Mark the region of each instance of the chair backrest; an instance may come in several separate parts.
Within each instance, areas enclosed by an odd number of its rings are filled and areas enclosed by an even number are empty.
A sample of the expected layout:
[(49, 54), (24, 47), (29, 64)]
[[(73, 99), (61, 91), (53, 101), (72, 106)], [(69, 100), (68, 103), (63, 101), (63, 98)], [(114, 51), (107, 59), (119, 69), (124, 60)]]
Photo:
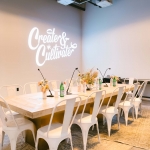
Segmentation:
[(143, 99), (142, 98), (143, 95), (148, 82), (148, 80), (145, 81), (141, 84), (139, 89), (138, 90), (137, 95), (136, 93), (136, 97), (139, 96), (139, 98)]
[(132, 77), (128, 78), (125, 78), (124, 80), (124, 84), (127, 79), (129, 81), (129, 85), (130, 83), (132, 85), (134, 82), (135, 79), (138, 83), (138, 79), (136, 79)]
[(3, 126), (6, 127), (7, 127), (6, 118), (4, 110), (5, 107), (9, 112), (12, 119), (10, 120), (13, 121), (17, 128), (18, 126), (18, 125), (13, 115), (12, 114), (11, 110), (5, 99), (1, 96), (0, 97), (0, 101), (4, 102), (2, 103), (4, 104), (0, 104), (0, 116), (2, 123)]
[(48, 82), (50, 86), (51, 91), (52, 90), (54, 90), (59, 89), (59, 88), (61, 81), (59, 80), (51, 80)]
[[(48, 131), (50, 131), (53, 118), (55, 111), (59, 105), (63, 103), (64, 105), (65, 103), (65, 111), (64, 115), (62, 128), (61, 133), (61, 134), (66, 133), (72, 124), (75, 117), (78, 111), (79, 105), (80, 107), (81, 99), (80, 97), (73, 97), (75, 98), (70, 98), (62, 100), (57, 103), (53, 109), (49, 124), (47, 132), (47, 137), (49, 137)], [(72, 117), (75, 105), (76, 107), (77, 105), (77, 108), (75, 112), (73, 117)], [(76, 106), (76, 102), (78, 103)]]
[(24, 94), (33, 93), (37, 93), (38, 91), (38, 82), (28, 82), (30, 83), (26, 83), (24, 86)]
[(136, 94), (138, 90), (139, 84), (140, 83), (135, 83), (134, 85), (134, 89), (132, 94), (131, 101), (132, 102), (135, 97)]
[(133, 101), (135, 97), (139, 87), (139, 83), (137, 82), (138, 83), (134, 83), (134, 85), (130, 85), (132, 86), (130, 87), (124, 100), (124, 102), (127, 100), (128, 96), (130, 93), (129, 91), (132, 91), (132, 87), (133, 89), (134, 88), (133, 92), (132, 92), (132, 96), (130, 98), (132, 103), (132, 101)]
[(0, 93), (4, 95), (2, 96), (6, 98), (11, 97), (15, 97), (15, 96), (23, 94), (23, 87), (22, 86), (17, 84), (12, 84), (14, 85), (5, 85), (0, 88)]
[[(70, 85), (70, 87), (77, 86), (77, 79), (74, 79), (73, 77), (72, 81), (71, 79), (68, 79), (65, 80), (67, 87), (69, 84), (70, 82)], [(71, 80), (71, 82), (71, 84), (70, 81)]]
[(95, 96), (94, 101), (93, 110), (92, 114), (91, 121), (94, 121), (96, 116), (97, 116), (98, 113), (103, 103), (106, 93), (106, 91), (104, 90), (100, 90), (102, 91), (97, 91), (90, 94), (86, 100), (83, 108), (80, 120), (80, 123), (83, 117), (84, 112), (88, 101), (93, 97), (91, 96)]
[(114, 111), (117, 111), (118, 106), (124, 93), (126, 89), (126, 86), (121, 86), (123, 87), (118, 87), (115, 89), (114, 90), (111, 94), (111, 95), (107, 104), (105, 111), (106, 112), (112, 98), (112, 97), (117, 90), (118, 90), (117, 98), (115, 104)]
[[(126, 86), (122, 86), (124, 87), (119, 87), (118, 90), (119, 88), (117, 98), (115, 104), (115, 110), (117, 110), (119, 104), (126, 89)], [(115, 90), (114, 89), (114, 91), (115, 91)]]

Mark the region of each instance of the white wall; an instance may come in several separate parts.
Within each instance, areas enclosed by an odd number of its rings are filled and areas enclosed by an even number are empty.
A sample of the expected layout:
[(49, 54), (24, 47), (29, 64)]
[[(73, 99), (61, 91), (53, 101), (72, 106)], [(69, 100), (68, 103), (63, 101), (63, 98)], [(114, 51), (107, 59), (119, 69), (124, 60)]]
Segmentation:
[(117, 75), (123, 77), (134, 77), (142, 79), (150, 79), (150, 0), (113, 0), (113, 5), (109, 7), (101, 9), (90, 4), (88, 4), (85, 12), (83, 12), (83, 16), (82, 29), (83, 27), (82, 36), (83, 40), (82, 63), (83, 69), (86, 70), (93, 67), (98, 68), (103, 72), (104, 72), (106, 68), (111, 67), (112, 69), (107, 73)]
[[(43, 79), (37, 70), (39, 67), (43, 73), (48, 80), (55, 79), (65, 80), (65, 79), (70, 77), (75, 67), (79, 67), (81, 70), (81, 11), (70, 6), (66, 7), (57, 3), (56, 1), (52, 0), (6, 0), (2, 0), (0, 3), (0, 86), (7, 84), (12, 84), (17, 83), (22, 85), (27, 82), (38, 81)], [(28, 37), (30, 32), (33, 27), (38, 27), (41, 34), (46, 34), (46, 30), (55, 28), (55, 33), (61, 36), (62, 32), (66, 32), (69, 39), (68, 44), (73, 43), (77, 43), (78, 47), (74, 51), (70, 57), (66, 57), (54, 60), (48, 61), (43, 65), (45, 66), (38, 67), (35, 60), (36, 52), (38, 50), (30, 50), (28, 43)], [(52, 47), (56, 44), (50, 44)], [(37, 41), (34, 40), (34, 45)], [(47, 46), (49, 44), (44, 44)]]

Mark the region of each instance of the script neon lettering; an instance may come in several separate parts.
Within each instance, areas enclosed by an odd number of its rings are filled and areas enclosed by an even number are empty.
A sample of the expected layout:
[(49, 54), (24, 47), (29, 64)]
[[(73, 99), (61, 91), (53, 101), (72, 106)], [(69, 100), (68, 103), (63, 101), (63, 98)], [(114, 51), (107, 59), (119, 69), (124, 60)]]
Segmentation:
[[(36, 50), (36, 64), (39, 66), (43, 66), (46, 62), (47, 61), (51, 60), (58, 59), (71, 56), (74, 51), (77, 47), (77, 44), (75, 43), (69, 42), (70, 39), (68, 38), (66, 33), (64, 32), (61, 33), (63, 34), (57, 35), (55, 32), (55, 28), (51, 29), (49, 29), (45, 32), (48, 34), (40, 35), (39, 29), (36, 27), (35, 27), (30, 31), (28, 39), (28, 45), (31, 50)], [(42, 62), (41, 60), (42, 58)]]

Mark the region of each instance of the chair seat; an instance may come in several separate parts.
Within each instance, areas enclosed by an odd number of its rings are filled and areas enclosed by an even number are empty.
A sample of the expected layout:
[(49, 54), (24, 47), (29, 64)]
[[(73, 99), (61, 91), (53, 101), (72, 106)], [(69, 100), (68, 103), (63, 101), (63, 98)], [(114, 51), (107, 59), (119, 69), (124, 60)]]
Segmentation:
[(125, 93), (131, 95), (133, 94), (131, 91), (129, 91), (127, 92)]
[[(68, 133), (62, 134), (62, 124), (58, 123), (53, 123), (55, 124), (51, 124), (50, 130), (48, 134), (48, 137), (51, 138), (59, 138), (63, 136), (65, 136), (69, 134), (70, 134), (70, 129), (68, 129)], [(37, 131), (39, 135), (46, 137), (47, 137), (47, 135), (48, 125), (43, 127), (42, 127), (37, 130), (39, 131)]]
[[(16, 112), (11, 110), (12, 115), (16, 118), (21, 118), (24, 117), (20, 114)], [(11, 117), (10, 111), (6, 111), (5, 114), (8, 120), (9, 120), (13, 119)]]
[[(15, 119), (20, 129), (20, 127), (25, 127), (25, 125), (29, 126), (27, 125), (32, 124), (33, 124), (30, 120), (23, 118), (17, 118)], [(8, 120), (6, 123), (7, 127), (17, 128), (16, 127), (16, 125), (14, 121), (12, 120)]]
[(134, 105), (129, 101), (121, 101), (123, 102), (119, 103), (119, 106), (122, 107), (132, 107)]
[[(11, 110), (12, 114), (13, 115), (15, 119), (19, 118), (23, 118), (25, 117), (20, 114), (16, 112)], [(12, 115), (11, 117), (10, 111), (8, 111), (5, 113), (7, 120), (13, 120)]]
[[(91, 121), (92, 115), (87, 113), (84, 113), (82, 119), (81, 118), (81, 123), (84, 123), (82, 124), (87, 123), (85, 124), (90, 123), (93, 121)], [(77, 114), (74, 120), (74, 124), (75, 123), (79, 124), (80, 122), (81, 114)], [(95, 118), (95, 121), (97, 121), (97, 118)]]
[[(113, 114), (116, 113), (114, 114), (118, 113), (118, 108), (115, 112), (115, 107), (113, 106), (109, 106), (107, 109), (106, 113), (109, 114)], [(103, 105), (100, 110), (99, 113), (103, 113), (104, 114), (106, 109), (106, 105)]]
[[(133, 105), (135, 103), (141, 103), (142, 102), (141, 98), (137, 98), (133, 99), (133, 103), (132, 101)], [(132, 99), (128, 100), (131, 101), (131, 100)]]
[(135, 102), (142, 102), (141, 98), (136, 98), (132, 101)]
[[(16, 112), (11, 110), (13, 116), (14, 115), (18, 115), (19, 113)], [(9, 115), (10, 115), (10, 111), (8, 111), (4, 114)]]

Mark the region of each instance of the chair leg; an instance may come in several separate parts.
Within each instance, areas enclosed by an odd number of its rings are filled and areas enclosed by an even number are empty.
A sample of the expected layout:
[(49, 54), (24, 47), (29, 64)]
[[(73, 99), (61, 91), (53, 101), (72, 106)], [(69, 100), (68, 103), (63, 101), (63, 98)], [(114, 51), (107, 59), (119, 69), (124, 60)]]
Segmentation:
[(105, 116), (103, 114), (103, 125), (105, 125)]
[(98, 121), (96, 124), (98, 137), (99, 143), (100, 141), (100, 137), (99, 130)]
[(35, 150), (38, 150), (38, 145), (39, 137), (37, 135), (35, 145)]
[(36, 142), (35, 137), (35, 133), (33, 128), (31, 131), (33, 135), (34, 142)]
[(125, 121), (126, 127), (128, 124), (128, 111), (124, 111)]
[(140, 102), (140, 115), (142, 112), (142, 104)]
[(133, 122), (134, 120), (134, 107), (132, 107), (132, 112)]
[(111, 119), (107, 119), (107, 122), (108, 134), (110, 137), (111, 129), (112, 117)]
[(73, 150), (72, 138), (71, 134), (70, 136), (70, 140), (71, 148)]
[(16, 150), (16, 145), (17, 139), (12, 139), (14, 140), (10, 140), (11, 150)]
[(120, 112), (118, 112), (117, 116), (118, 126), (118, 131), (120, 128)]
[(82, 129), (83, 141), (84, 150), (86, 150), (87, 140), (88, 135), (88, 131), (83, 131)]
[(140, 108), (136, 106), (134, 107), (135, 109), (135, 114), (137, 120), (138, 117), (138, 108)]
[(122, 109), (121, 110), (121, 116), (123, 116), (123, 112), (124, 113)]
[(92, 127), (92, 130), (94, 130), (94, 124)]
[(69, 144), (70, 139), (68, 138), (65, 140), (67, 144), (68, 142)]
[(1, 144), (3, 148), (3, 143), (5, 135), (5, 133), (6, 132), (2, 131), (2, 141)]
[(22, 134), (23, 141), (26, 142), (25, 140), (26, 138), (26, 131), (24, 131), (20, 134)]

